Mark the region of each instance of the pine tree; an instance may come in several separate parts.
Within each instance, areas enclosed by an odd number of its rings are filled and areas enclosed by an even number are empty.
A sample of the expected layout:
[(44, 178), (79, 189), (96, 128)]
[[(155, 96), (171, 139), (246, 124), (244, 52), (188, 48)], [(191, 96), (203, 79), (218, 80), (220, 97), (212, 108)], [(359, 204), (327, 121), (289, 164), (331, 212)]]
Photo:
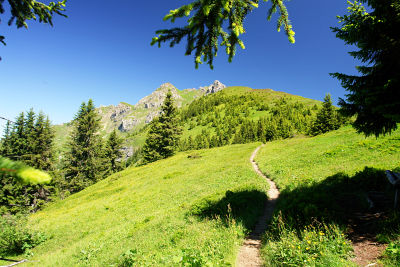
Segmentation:
[(123, 139), (119, 137), (115, 129), (114, 129), (109, 136), (106, 143), (105, 155), (105, 159), (107, 162), (108, 167), (107, 174), (111, 174), (119, 171), (122, 170), (122, 153), (121, 151)]
[(64, 169), (65, 177), (69, 184), (68, 190), (72, 192), (77, 192), (96, 182), (102, 178), (103, 171), (102, 141), (98, 134), (100, 127), (100, 121), (94, 107), (92, 99), (90, 99), (87, 104), (83, 102), (73, 121), (73, 128), (69, 138), (68, 146), (68, 150), (65, 156), (65, 165)]
[(339, 128), (339, 126), (337, 114), (333, 105), (332, 104), (331, 95), (327, 94), (324, 99), (323, 107), (322, 108), (317, 114), (316, 120), (315, 121), (312, 126), (310, 134), (315, 136), (316, 135), (328, 132), (329, 131), (335, 130)]
[(24, 153), (21, 156), (23, 161), (28, 165), (33, 167), (35, 139), (36, 139), (34, 126), (35, 122), (35, 117), (36, 117), (34, 112), (31, 108), (27, 113), (25, 121), (23, 130), (24, 134), (23, 133), (25, 140), (24, 139), (25, 145)]
[[(400, 119), (400, 36), (398, 32), (400, 25), (400, 0), (360, 0), (349, 3), (349, 15), (340, 16), (339, 20), (342, 24), (341, 28), (333, 28), (337, 38), (341, 39), (347, 44), (357, 46), (358, 51), (349, 52), (352, 56), (366, 65), (362, 66), (357, 66), (360, 76), (337, 73), (331, 74), (341, 81), (342, 85), (349, 93), (346, 100), (341, 99), (339, 103), (344, 114), (348, 116), (358, 115), (353, 125), (357, 131), (365, 134), (378, 136), (386, 134), (396, 129)], [(368, 4), (368, 11), (362, 4)]]
[(22, 156), (26, 154), (26, 145), (27, 141), (26, 136), (25, 137), (26, 131), (24, 130), (25, 124), (25, 116), (24, 112), (21, 112), (17, 118), (15, 124), (13, 125), (13, 129), (10, 138), (10, 142), (12, 143), (10, 153), (10, 155), (3, 155), (15, 160), (21, 160)]
[(33, 152), (34, 158), (32, 166), (36, 168), (49, 171), (53, 169), (54, 153), (53, 144), (55, 135), (50, 122), (49, 118), (45, 116), (41, 111), (37, 117), (36, 122), (34, 128), (34, 139), (35, 137), (33, 148)]
[(178, 123), (177, 110), (173, 101), (172, 94), (169, 90), (161, 108), (161, 115), (157, 118), (152, 121), (143, 150), (143, 155), (146, 162), (153, 162), (157, 160), (169, 157), (173, 155), (176, 149), (182, 131)]
[[(48, 171), (52, 169), (52, 146), (54, 135), (50, 134), (42, 134), (52, 132), (49, 120), (45, 121), (41, 128), (39, 126), (45, 116), (41, 113), (37, 117), (32, 109), (26, 114), (26, 118), (22, 112), (18, 117), (11, 130), (9, 122), (3, 139), (3, 146), (1, 151), (2, 155), (19, 161), (12, 164), (21, 169), (25, 169), (29, 167), (33, 167), (37, 169)], [(33, 211), (37, 210), (48, 198), (49, 194), (54, 191), (54, 185), (22, 184), (20, 176), (4, 172), (0, 176), (0, 183), (1, 185), (0, 194), (7, 211), (11, 212), (15, 212), (23, 210), (29, 207)], [(40, 171), (36, 169), (33, 174)]]
[(11, 137), (12, 129), (10, 123), (10, 121), (7, 121), (4, 132), (2, 140), (1, 139), (1, 144), (0, 155), (7, 156), (11, 155), (11, 148), (12, 146), (11, 141)]

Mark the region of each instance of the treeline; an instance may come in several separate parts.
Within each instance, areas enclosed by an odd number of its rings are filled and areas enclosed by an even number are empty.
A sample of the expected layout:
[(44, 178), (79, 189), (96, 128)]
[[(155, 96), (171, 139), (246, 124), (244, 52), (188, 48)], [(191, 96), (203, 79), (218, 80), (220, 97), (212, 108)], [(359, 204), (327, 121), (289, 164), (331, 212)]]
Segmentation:
[(314, 136), (332, 130), (338, 129), (345, 121), (332, 104), (330, 95), (326, 96), (322, 107), (306, 105), (298, 101), (283, 97), (267, 103), (261, 99), (250, 95), (234, 96), (228, 96), (221, 94), (215, 94), (195, 100), (185, 109), (181, 111), (182, 122), (187, 125), (187, 130), (192, 130), (196, 128), (203, 129), (198, 134), (189, 136), (180, 140), (179, 145), (179, 150), (183, 151), (187, 150), (217, 147), (232, 144), (240, 144), (259, 141), (264, 143), (273, 140), (290, 138), (297, 134)]
[(15, 123), (7, 122), (4, 134), (0, 144), (0, 155), (24, 163), (29, 166), (49, 172), (53, 179), (49, 185), (33, 185), (23, 184), (14, 177), (6, 172), (0, 172), (0, 214), (9, 213), (16, 213), (22, 211), (35, 211), (46, 202), (53, 198), (62, 197), (77, 192), (115, 172), (120, 171), (124, 166), (121, 149), (122, 141), (115, 130), (109, 135), (107, 139), (103, 139), (99, 134), (101, 128), (100, 121), (92, 100), (82, 104), (72, 123), (72, 128), (63, 154), (56, 159), (54, 149), (54, 132), (48, 117), (41, 113), (37, 114), (32, 110), (26, 113), (22, 112), (16, 119)]

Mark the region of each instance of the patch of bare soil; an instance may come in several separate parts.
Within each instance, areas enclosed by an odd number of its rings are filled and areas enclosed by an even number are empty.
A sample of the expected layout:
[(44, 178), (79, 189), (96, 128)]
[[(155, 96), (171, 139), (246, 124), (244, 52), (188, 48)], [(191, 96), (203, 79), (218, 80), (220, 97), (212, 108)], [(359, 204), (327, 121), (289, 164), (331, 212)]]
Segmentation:
[(391, 203), (382, 193), (376, 192), (370, 192), (368, 197), (371, 205), (371, 208), (366, 212), (354, 212), (349, 218), (349, 228), (348, 235), (353, 244), (354, 254), (353, 262), (360, 266), (383, 266), (377, 262), (388, 245), (377, 242), (376, 236), (379, 230), (379, 221), (384, 220), (387, 216), (388, 207), (390, 207)]

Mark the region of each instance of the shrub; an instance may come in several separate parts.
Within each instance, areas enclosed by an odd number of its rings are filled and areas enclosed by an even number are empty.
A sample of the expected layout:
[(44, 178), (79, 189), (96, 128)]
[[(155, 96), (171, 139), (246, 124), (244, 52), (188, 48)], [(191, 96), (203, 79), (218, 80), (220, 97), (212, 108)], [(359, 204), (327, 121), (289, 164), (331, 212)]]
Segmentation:
[(0, 256), (11, 255), (16, 255), (21, 254), (41, 243), (46, 239), (43, 234), (31, 231), (26, 227), (26, 220), (23, 216), (19, 215), (13, 216), (0, 216)]

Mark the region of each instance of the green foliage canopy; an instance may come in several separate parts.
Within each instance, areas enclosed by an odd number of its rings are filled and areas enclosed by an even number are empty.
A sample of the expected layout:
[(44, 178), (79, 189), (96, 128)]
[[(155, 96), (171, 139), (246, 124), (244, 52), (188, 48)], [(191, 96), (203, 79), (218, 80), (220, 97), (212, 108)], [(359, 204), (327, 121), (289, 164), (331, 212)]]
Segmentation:
[[(55, 2), (50, 2), (49, 4), (45, 4), (41, 2), (33, 0), (7, 0), (10, 7), (11, 17), (8, 21), (8, 25), (11, 26), (15, 21), (15, 25), (19, 28), (23, 27), (28, 28), (27, 20), (38, 20), (42, 23), (47, 23), (53, 25), (52, 21), (54, 13), (66, 17), (66, 16), (63, 12), (65, 11), (64, 7), (65, 7), (66, 0)], [(4, 5), (4, 0), (0, 0), (0, 14), (4, 14), (5, 10)], [(0, 42), (5, 45), (4, 36), (0, 35)]]
[(98, 133), (100, 129), (100, 120), (95, 110), (95, 107), (92, 100), (90, 99), (87, 104), (83, 102), (73, 121), (73, 129), (70, 135), (70, 139), (68, 145), (68, 151), (65, 156), (65, 177), (69, 184), (68, 189), (72, 192), (77, 192), (96, 182), (102, 178), (103, 157), (102, 152), (102, 141)]
[(331, 95), (327, 94), (324, 99), (324, 102), (322, 108), (317, 114), (316, 119), (313, 124), (310, 130), (310, 134), (314, 136), (334, 130), (336, 130), (340, 127), (341, 123), (341, 121), (336, 110), (332, 103)]
[(177, 115), (177, 108), (176, 108), (173, 100), (172, 93), (169, 91), (167, 94), (165, 99), (161, 108), (161, 115), (157, 118), (152, 121), (143, 150), (143, 157), (146, 162), (152, 162), (161, 159), (169, 157), (173, 155), (176, 149), (182, 130), (179, 125), (179, 121)]
[[(400, 119), (400, 36), (398, 32), (400, 25), (400, 2), (396, 0), (362, 0), (349, 3), (349, 15), (338, 16), (341, 27), (332, 28), (338, 38), (343, 40), (347, 44), (357, 46), (358, 50), (349, 53), (356, 59), (366, 65), (357, 67), (360, 76), (337, 73), (330, 74), (339, 79), (344, 87), (349, 93), (346, 100), (341, 99), (339, 103), (345, 114), (350, 116), (357, 115), (354, 125), (358, 132), (363, 132), (366, 136), (373, 135), (377, 136), (389, 133), (396, 129)], [(363, 4), (367, 4), (372, 11), (368, 13)]]
[[(230, 61), (234, 58), (238, 44), (243, 50), (245, 46), (239, 35), (245, 34), (245, 29), (243, 24), (246, 17), (251, 11), (259, 6), (259, 0), (196, 0), (175, 10), (171, 10), (163, 19), (173, 22), (178, 18), (189, 17), (186, 26), (180, 28), (164, 29), (157, 31), (158, 36), (154, 37), (151, 43), (153, 45), (157, 43), (159, 46), (165, 42), (170, 42), (170, 48), (180, 43), (183, 38), (187, 38), (186, 55), (190, 55), (194, 52), (196, 68), (205, 61), (213, 69), (213, 59), (217, 54), (219, 45), (224, 46)], [(294, 37), (295, 33), (289, 20), (287, 10), (282, 0), (271, 0), (271, 5), (268, 12), (268, 21), (279, 9), (279, 16), (277, 22), (277, 29), (279, 32), (283, 25), (283, 28), (291, 43), (295, 42)], [(268, 2), (268, 0), (263, 0), (263, 2)]]

